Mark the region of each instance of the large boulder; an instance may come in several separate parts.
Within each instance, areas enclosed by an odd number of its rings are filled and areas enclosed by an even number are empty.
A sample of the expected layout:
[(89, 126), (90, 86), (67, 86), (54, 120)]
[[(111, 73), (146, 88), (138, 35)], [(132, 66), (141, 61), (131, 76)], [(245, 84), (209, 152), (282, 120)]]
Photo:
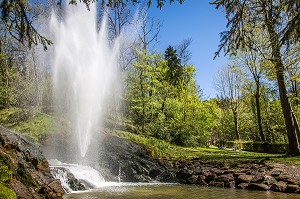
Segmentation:
[(44, 157), (40, 150), (39, 146), (34, 143), (32, 139), (22, 135), (14, 133), (0, 125), (0, 166), (7, 167), (12, 174), (11, 178), (5, 181), (5, 185), (12, 190), (17, 194), (18, 198), (30, 199), (35, 198), (61, 198), (64, 193), (65, 193), (59, 181), (54, 179), (51, 175), (49, 165), (47, 161)]

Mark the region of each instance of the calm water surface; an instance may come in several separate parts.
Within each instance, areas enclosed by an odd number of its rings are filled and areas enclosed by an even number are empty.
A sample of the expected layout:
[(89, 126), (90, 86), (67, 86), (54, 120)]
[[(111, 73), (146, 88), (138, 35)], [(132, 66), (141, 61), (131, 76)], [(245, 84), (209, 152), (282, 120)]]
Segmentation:
[(121, 186), (105, 186), (101, 188), (94, 190), (82, 192), (78, 192), (70, 194), (65, 195), (63, 199), (131, 199), (191, 199), (242, 199), (240, 198), (247, 199), (300, 199), (300, 194), (290, 194), (280, 193), (261, 191), (252, 191), (232, 189), (227, 189), (206, 187), (202, 187), (189, 185), (167, 184), (124, 184)]

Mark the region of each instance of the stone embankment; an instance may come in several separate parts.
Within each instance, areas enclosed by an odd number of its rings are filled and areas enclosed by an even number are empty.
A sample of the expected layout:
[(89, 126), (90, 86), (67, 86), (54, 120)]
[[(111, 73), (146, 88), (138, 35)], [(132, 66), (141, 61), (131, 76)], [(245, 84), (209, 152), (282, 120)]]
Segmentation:
[(0, 167), (8, 171), (10, 177), (5, 180), (3, 186), (9, 188), (15, 192), (18, 198), (26, 199), (30, 199), (34, 198), (36, 199), (51, 198), (62, 198), (62, 195), (65, 193), (63, 189), (59, 180), (55, 180), (50, 173), (49, 165), (47, 161), (42, 154), (39, 148), (30, 138), (17, 134), (13, 133), (0, 125)]
[(166, 165), (170, 170), (174, 172), (179, 183), (194, 184), (205, 186), (209, 186), (227, 188), (232, 188), (253, 190), (272, 191), (276, 192), (295, 193), (300, 194), (300, 166), (291, 165), (283, 163), (273, 163), (253, 164), (255, 163), (242, 164), (234, 168), (222, 167), (212, 163), (203, 162), (200, 160), (194, 159), (196, 160), (180, 161), (174, 162), (162, 161), (162, 164)]

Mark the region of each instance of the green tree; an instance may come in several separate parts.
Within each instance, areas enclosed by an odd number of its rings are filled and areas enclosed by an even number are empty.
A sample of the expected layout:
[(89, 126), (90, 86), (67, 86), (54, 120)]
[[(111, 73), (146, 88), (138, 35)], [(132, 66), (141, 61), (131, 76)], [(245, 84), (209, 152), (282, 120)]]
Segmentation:
[(251, 76), (250, 79), (254, 81), (255, 86), (254, 91), (254, 99), (255, 111), (252, 111), (255, 113), (257, 122), (258, 131), (262, 142), (266, 142), (266, 139), (263, 130), (262, 118), (261, 109), (261, 91), (263, 75), (264, 71), (262, 65), (264, 64), (259, 54), (254, 51), (247, 51), (243, 52), (240, 52), (234, 59), (236, 64), (238, 64), (241, 66), (246, 68), (249, 72)]
[(44, 36), (40, 34), (34, 26), (33, 19), (35, 18), (33, 6), (29, 1), (25, 0), (5, 0), (0, 3), (1, 19), (7, 30), (11, 36), (24, 45), (31, 47), (40, 43), (44, 46), (44, 49), (47, 49), (47, 46), (52, 44), (52, 42)]
[(240, 135), (238, 125), (239, 112), (240, 102), (241, 104), (242, 91), (243, 75), (241, 71), (238, 67), (234, 66), (228, 66), (221, 69), (218, 74), (216, 85), (216, 87), (219, 92), (219, 96), (222, 102), (223, 106), (231, 110), (233, 115), (234, 123), (234, 133), (236, 137), (236, 139), (240, 139)]
[(165, 54), (165, 59), (167, 62), (168, 69), (167, 74), (167, 80), (174, 86), (178, 86), (180, 85), (183, 73), (182, 67), (180, 63), (181, 62), (176, 53), (176, 50), (171, 46), (170, 46), (166, 49)]
[(128, 103), (129, 107), (128, 108), (129, 114), (134, 124), (141, 128), (140, 130), (144, 135), (147, 131), (146, 126), (149, 120), (153, 119), (151, 111), (151, 96), (148, 95), (153, 89), (152, 85), (148, 83), (151, 81), (151, 73), (153, 68), (152, 64), (153, 58), (149, 55), (144, 54), (143, 52), (139, 52), (138, 55), (139, 57), (136, 62), (133, 66), (133, 68), (129, 74), (127, 82), (128, 86), (128, 95), (127, 93)]
[[(148, 55), (143, 52), (139, 52), (139, 57), (130, 71), (127, 81), (128, 89), (126, 97), (127, 101), (127, 113), (133, 126), (137, 127), (136, 130), (137, 133), (142, 133), (147, 136), (153, 136), (181, 146), (206, 146), (210, 135), (215, 124), (215, 112), (216, 104), (209, 102), (201, 102), (200, 97), (200, 91), (194, 78), (196, 69), (193, 65), (181, 66), (180, 84), (174, 85), (170, 78), (170, 64), (172, 59), (166, 60), (160, 55)], [(179, 63), (178, 58), (174, 56), (175, 63)]]
[[(244, 49), (244, 47), (254, 48), (255, 44), (252, 39), (251, 30), (255, 27), (259, 27), (267, 32), (269, 44), (268, 44), (271, 50), (270, 60), (274, 66), (274, 72), (275, 72), (278, 85), (282, 109), (285, 120), (286, 129), (289, 142), (288, 154), (300, 154), (298, 139), (296, 133), (299, 128), (296, 121), (293, 117), (291, 107), (288, 99), (284, 71), (285, 68), (282, 59), (281, 51), (285, 43), (299, 42), (299, 37), (298, 37), (300, 28), (299, 17), (299, 1), (290, 0), (288, 1), (264, 0), (255, 1), (247, 0), (230, 1), (224, 0), (217, 0), (211, 3), (214, 4), (218, 7), (224, 7), (228, 21), (228, 31), (223, 32), (221, 36), (221, 42), (220, 47), (216, 54), (217, 57), (221, 49), (226, 48), (226, 53), (231, 52), (235, 53), (239, 49)], [(253, 24), (251, 29), (246, 29), (244, 24)]]

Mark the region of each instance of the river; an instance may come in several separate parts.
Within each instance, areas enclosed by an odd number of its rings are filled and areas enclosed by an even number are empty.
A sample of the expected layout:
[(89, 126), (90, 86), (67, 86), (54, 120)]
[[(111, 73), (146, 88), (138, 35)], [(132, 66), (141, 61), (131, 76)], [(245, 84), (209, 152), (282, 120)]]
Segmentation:
[(80, 192), (75, 192), (65, 195), (63, 199), (195, 199), (242, 199), (289, 199), (300, 198), (300, 195), (296, 194), (277, 193), (273, 192), (261, 191), (251, 191), (245, 190), (217, 188), (207, 187), (203, 187), (191, 185), (169, 184), (149, 184), (137, 183), (139, 184), (131, 183), (122, 183), (124, 184), (109, 186), (104, 186), (101, 188)]

